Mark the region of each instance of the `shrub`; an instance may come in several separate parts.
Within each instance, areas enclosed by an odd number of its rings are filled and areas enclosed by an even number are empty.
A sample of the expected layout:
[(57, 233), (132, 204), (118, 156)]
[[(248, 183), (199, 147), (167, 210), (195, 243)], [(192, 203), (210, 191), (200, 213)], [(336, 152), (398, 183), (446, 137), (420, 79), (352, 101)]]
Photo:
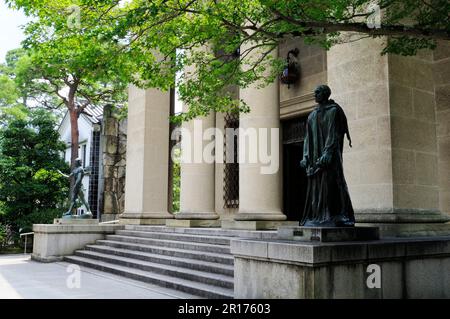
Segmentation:
[(0, 202), (3, 213), (0, 217), (0, 222), (10, 226), (17, 237), (20, 228), (29, 229), (33, 223), (49, 222), (56, 214), (55, 210), (67, 196), (68, 188), (68, 181), (56, 171), (68, 171), (68, 165), (60, 158), (60, 153), (65, 149), (65, 145), (59, 139), (59, 135), (55, 128), (55, 117), (50, 113), (39, 109), (30, 111), (25, 116), (10, 116), (7, 120), (7, 125), (0, 129)]

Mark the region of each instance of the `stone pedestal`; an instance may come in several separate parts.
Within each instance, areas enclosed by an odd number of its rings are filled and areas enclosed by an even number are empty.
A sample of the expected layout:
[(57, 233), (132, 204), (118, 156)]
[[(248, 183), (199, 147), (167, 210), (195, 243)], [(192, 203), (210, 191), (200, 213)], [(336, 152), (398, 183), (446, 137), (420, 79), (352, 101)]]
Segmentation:
[(174, 217), (168, 211), (169, 151), (169, 127), (170, 93), (154, 89), (142, 90), (130, 85), (129, 91), (127, 151), (125, 206), (125, 211), (120, 217), (121, 224), (154, 225), (164, 225), (166, 220)]
[(337, 242), (331, 243), (266, 240), (232, 240), (231, 251), (235, 258), (234, 283), (235, 299), (347, 299), (361, 299), (450, 298), (450, 237), (385, 240), (362, 242)]
[(125, 226), (108, 224), (99, 224), (97, 220), (56, 219), (54, 224), (37, 224), (33, 225), (34, 239), (33, 252), (31, 258), (41, 262), (52, 262), (62, 260), (64, 256), (71, 255), (77, 250), (83, 248), (89, 244), (93, 244), (98, 240), (104, 239), (107, 234), (114, 234), (116, 230), (123, 229)]
[(283, 226), (278, 229), (278, 238), (280, 239), (301, 241), (322, 242), (332, 242), (355, 241), (364, 241), (379, 240), (379, 228), (375, 227), (334, 227), (330, 228), (310, 227), (302, 227), (298, 226), (290, 227)]

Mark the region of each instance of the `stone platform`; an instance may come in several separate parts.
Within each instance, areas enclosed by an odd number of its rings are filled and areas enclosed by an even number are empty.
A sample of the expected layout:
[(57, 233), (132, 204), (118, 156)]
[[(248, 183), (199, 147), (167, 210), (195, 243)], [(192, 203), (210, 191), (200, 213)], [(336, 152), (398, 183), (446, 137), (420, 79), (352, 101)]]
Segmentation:
[(267, 221), (263, 220), (253, 221), (249, 221), (221, 220), (221, 229), (238, 230), (263, 231), (266, 230), (276, 230), (280, 227), (287, 226), (297, 226), (299, 222), (295, 221)]
[(54, 219), (53, 225), (94, 225), (99, 224), (99, 220), (97, 219), (89, 219), (71, 218), (61, 218), (57, 219)]
[(100, 224), (96, 219), (55, 219), (53, 224), (37, 224), (33, 225), (34, 238), (33, 251), (31, 258), (38, 261), (45, 262), (52, 262), (62, 260), (64, 256), (71, 255), (78, 249), (82, 248), (88, 244), (91, 244), (100, 239), (104, 239), (107, 234), (113, 234), (116, 230), (125, 228), (121, 225), (107, 224)]
[(239, 239), (231, 241), (231, 252), (234, 256), (235, 298), (242, 299), (272, 299), (276, 298), (289, 299), (339, 299), (343, 298), (360, 299), (450, 298), (450, 235), (449, 237), (388, 239), (368, 241), (333, 242), (278, 240), (251, 240)]
[(278, 228), (278, 238), (284, 240), (310, 241), (323, 242), (361, 241), (374, 240), (379, 240), (379, 229), (376, 227), (312, 227), (290, 226), (283, 226)]

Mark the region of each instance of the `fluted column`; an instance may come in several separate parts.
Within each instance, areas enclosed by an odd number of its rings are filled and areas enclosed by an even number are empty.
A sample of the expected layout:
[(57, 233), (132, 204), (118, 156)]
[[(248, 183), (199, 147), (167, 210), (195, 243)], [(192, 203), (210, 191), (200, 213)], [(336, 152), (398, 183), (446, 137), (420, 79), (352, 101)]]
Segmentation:
[[(286, 220), (286, 216), (282, 213), (282, 195), (281, 172), (279, 165), (280, 144), (279, 135), (280, 120), (279, 99), (279, 83), (275, 82), (260, 90), (254, 85), (240, 90), (240, 96), (250, 107), (251, 111), (240, 116), (239, 150), (240, 154), (239, 177), (239, 213), (233, 218), (237, 221), (281, 221)], [(272, 157), (272, 163), (263, 163), (262, 153), (266, 153)], [(252, 137), (252, 132), (256, 132), (258, 143), (247, 138)], [(256, 156), (256, 160), (252, 164), (251, 158)], [(275, 50), (272, 54), (276, 54)]]
[(170, 219), (174, 217), (168, 211), (169, 126), (170, 93), (154, 89), (142, 90), (130, 85), (129, 90), (128, 121), (127, 152), (125, 203), (125, 212), (121, 216), (121, 223), (128, 224), (165, 224), (166, 219)]

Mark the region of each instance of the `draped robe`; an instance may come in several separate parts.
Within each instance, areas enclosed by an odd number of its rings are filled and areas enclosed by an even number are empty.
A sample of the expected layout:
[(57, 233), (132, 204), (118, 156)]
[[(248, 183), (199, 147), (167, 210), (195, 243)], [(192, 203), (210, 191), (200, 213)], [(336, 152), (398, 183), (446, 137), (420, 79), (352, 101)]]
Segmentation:
[(327, 104), (318, 106), (309, 116), (307, 123), (303, 158), (301, 165), (306, 168), (308, 179), (306, 201), (303, 214), (303, 220), (299, 223), (304, 226), (337, 227), (354, 225), (354, 213), (343, 171), (343, 156), (342, 158), (344, 136), (346, 133), (351, 145), (346, 116), (341, 107), (331, 99)]

